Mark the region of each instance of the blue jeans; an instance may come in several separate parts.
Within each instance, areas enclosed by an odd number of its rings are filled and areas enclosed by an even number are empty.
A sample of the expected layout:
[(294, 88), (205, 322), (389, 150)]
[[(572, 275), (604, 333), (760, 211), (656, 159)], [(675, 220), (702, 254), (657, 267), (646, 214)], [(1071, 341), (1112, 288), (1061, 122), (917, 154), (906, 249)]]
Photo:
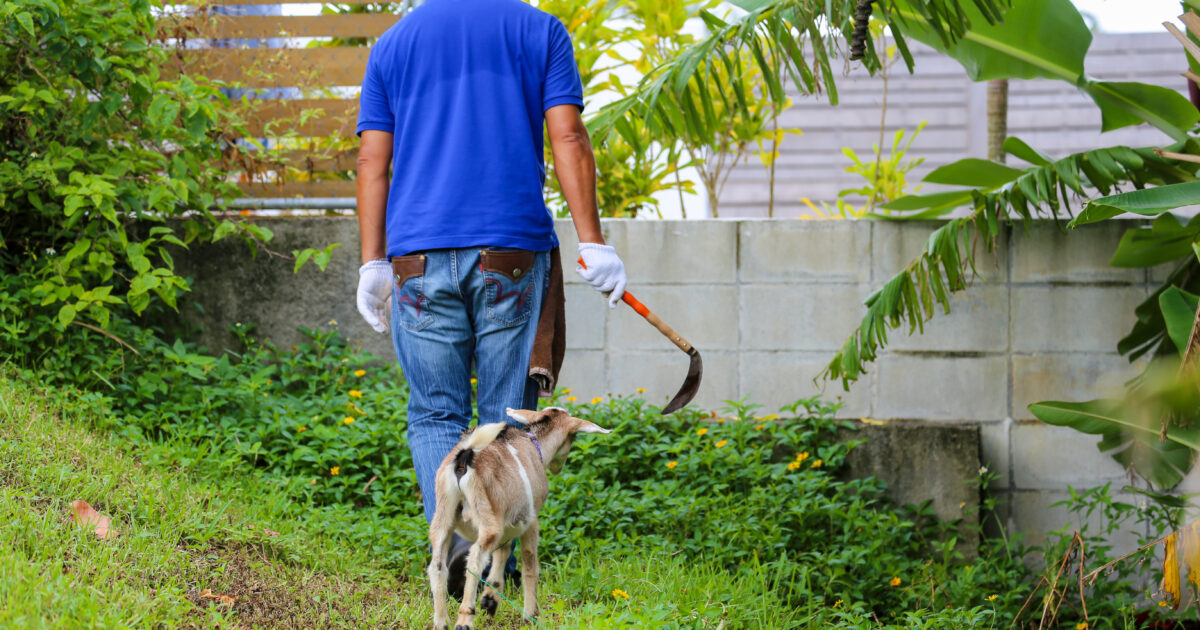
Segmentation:
[(542, 304), (549, 282), (550, 252), (535, 253), (532, 269), (523, 269), (517, 274), (483, 270), (480, 250), (513, 251), (502, 248), (473, 247), (425, 251), (424, 274), (407, 278), (401, 286), (394, 286), (391, 326), (395, 350), (410, 388), (407, 434), (427, 520), (432, 520), (436, 503), (435, 477), (438, 466), (468, 428), (472, 415), (472, 365), (477, 376), (479, 424), (509, 421), (505, 408), (536, 409), (538, 384), (528, 376), (530, 357)]

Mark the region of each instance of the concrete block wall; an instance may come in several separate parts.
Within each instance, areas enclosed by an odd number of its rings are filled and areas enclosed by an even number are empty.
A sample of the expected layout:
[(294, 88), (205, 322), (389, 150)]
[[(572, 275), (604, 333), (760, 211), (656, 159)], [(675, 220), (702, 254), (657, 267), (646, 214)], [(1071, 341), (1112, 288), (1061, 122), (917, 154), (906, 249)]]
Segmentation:
[[(1043, 400), (1083, 400), (1105, 395), (1138, 371), (1115, 352), (1116, 341), (1132, 327), (1134, 307), (1152, 291), (1149, 272), (1112, 269), (1106, 265), (1126, 225), (1102, 225), (1064, 234), (1052, 223), (1037, 223), (1012, 230), (1001, 239), (996, 256), (981, 255), (976, 285), (953, 299), (951, 315), (937, 315), (920, 335), (894, 330), (888, 350), (847, 393), (836, 383), (822, 385), (813, 381), (863, 317), (863, 301), (921, 250), (937, 223), (741, 219), (696, 221), (605, 220), (603, 230), (627, 263), (630, 290), (701, 350), (705, 367), (703, 387), (694, 404), (720, 410), (726, 400), (744, 398), (766, 406), (763, 414), (815, 392), (844, 399), (841, 416), (904, 423), (939, 423), (979, 427), (983, 464), (1000, 475), (997, 484), (1011, 527), (1037, 534), (1063, 525), (1068, 514), (1048, 506), (1066, 496), (1067, 485), (1084, 487), (1112, 481), (1118, 489), (1128, 480), (1121, 467), (1095, 449), (1096, 438), (1041, 424), (1027, 411), (1027, 404)], [(220, 347), (231, 342), (219, 332), (236, 321), (257, 324), (260, 334), (286, 346), (297, 342), (296, 326), (322, 326), (335, 319), (346, 335), (381, 357), (392, 359), (391, 340), (363, 325), (353, 305), (358, 263), (357, 226), (352, 218), (266, 219), (276, 236), (276, 251), (343, 242), (326, 274), (307, 269), (293, 276), (290, 263), (266, 255), (251, 259), (240, 242), (195, 248), (179, 261), (184, 274), (196, 278), (191, 300), (203, 305), (204, 315), (184, 308), (189, 318), (207, 328), (209, 345)], [(573, 273), (574, 231), (565, 220), (558, 225), (567, 271), (568, 355), (560, 382), (582, 400), (646, 388), (645, 398), (661, 405), (676, 391), (687, 369), (687, 358), (628, 308), (608, 309), (604, 300)]]

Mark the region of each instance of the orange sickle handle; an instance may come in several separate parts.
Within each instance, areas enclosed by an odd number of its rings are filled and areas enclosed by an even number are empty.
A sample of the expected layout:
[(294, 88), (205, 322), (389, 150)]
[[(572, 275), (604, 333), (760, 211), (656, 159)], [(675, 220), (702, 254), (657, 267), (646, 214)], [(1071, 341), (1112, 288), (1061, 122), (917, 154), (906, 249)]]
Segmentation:
[[(625, 291), (622, 297), (622, 301), (629, 305), (636, 312), (643, 317), (681, 350), (685, 352), (691, 352), (692, 345), (663, 321), (628, 291)], [(581, 256), (577, 261), (584, 269), (588, 267)]]

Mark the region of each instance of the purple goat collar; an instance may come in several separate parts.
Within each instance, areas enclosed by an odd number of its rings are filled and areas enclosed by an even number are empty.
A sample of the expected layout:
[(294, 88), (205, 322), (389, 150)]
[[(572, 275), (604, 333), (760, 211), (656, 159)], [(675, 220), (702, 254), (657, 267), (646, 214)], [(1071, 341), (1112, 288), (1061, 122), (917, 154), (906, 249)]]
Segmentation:
[(542, 459), (542, 453), (540, 449), (540, 445), (535, 435), (531, 432), (526, 432), (525, 435), (531, 439), (536, 448), (539, 455), (539, 459)]

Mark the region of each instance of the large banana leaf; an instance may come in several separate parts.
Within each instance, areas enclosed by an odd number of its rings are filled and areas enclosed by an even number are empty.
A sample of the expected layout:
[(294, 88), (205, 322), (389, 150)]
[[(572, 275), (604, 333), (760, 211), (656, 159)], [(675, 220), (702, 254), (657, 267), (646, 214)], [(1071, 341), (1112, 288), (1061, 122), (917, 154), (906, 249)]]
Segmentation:
[(889, 12), (895, 23), (911, 36), (959, 61), (972, 80), (1049, 78), (1080, 84), (1084, 77), (1084, 59), (1093, 38), (1081, 16), (1069, 0), (1015, 0), (1004, 16), (1004, 22), (989, 24), (978, 9), (968, 8), (967, 12), (972, 26), (960, 40), (947, 47), (909, 0), (895, 0)]
[(1111, 195), (1089, 201), (1082, 212), (1071, 223), (1072, 227), (1096, 222), (1111, 218), (1127, 212), (1147, 216), (1156, 216), (1168, 211), (1190, 205), (1200, 204), (1200, 181), (1189, 181)]
[(1195, 217), (1186, 225), (1182, 225), (1174, 215), (1167, 213), (1156, 218), (1150, 227), (1139, 227), (1126, 230), (1110, 262), (1111, 266), (1123, 268), (1143, 268), (1173, 262), (1191, 253), (1192, 244), (1200, 235), (1200, 217)]
[(1088, 80), (1082, 89), (1100, 106), (1102, 114), (1102, 132), (1147, 122), (1177, 140), (1187, 139), (1187, 132), (1200, 118), (1200, 113), (1189, 100), (1176, 91), (1162, 87), (1134, 82), (1105, 82)]
[(1176, 486), (1190, 468), (1200, 447), (1200, 431), (1176, 426), (1169, 427), (1165, 433), (1165, 441), (1159, 439), (1166, 416), (1153, 417), (1130, 413), (1127, 400), (1094, 400), (1080, 403), (1051, 401), (1032, 404), (1029, 409), (1037, 418), (1049, 424), (1070, 427), (1084, 433), (1103, 436), (1097, 446), (1100, 451), (1107, 453), (1124, 466), (1131, 468), (1159, 488), (1166, 489)]
[(1167, 333), (1180, 355), (1184, 354), (1187, 348), (1200, 299), (1197, 295), (1186, 292), (1173, 285), (1161, 294), (1159, 300), (1160, 307), (1164, 317)]
[(1187, 132), (1200, 118), (1200, 113), (1179, 93), (1162, 87), (1130, 82), (1106, 82), (1091, 80), (1085, 73), (1084, 61), (1092, 39), (1091, 34), (1078, 11), (1069, 0), (1015, 0), (1001, 23), (987, 24), (978, 10), (972, 14), (972, 28), (953, 44), (947, 45), (904, 0), (896, 0), (891, 10), (893, 24), (902, 24), (908, 34), (959, 61), (973, 80), (1041, 78), (1064, 81), (1078, 87), (1090, 96), (1102, 111), (1102, 131), (1144, 123), (1151, 124), (1178, 141), (1187, 137)]

